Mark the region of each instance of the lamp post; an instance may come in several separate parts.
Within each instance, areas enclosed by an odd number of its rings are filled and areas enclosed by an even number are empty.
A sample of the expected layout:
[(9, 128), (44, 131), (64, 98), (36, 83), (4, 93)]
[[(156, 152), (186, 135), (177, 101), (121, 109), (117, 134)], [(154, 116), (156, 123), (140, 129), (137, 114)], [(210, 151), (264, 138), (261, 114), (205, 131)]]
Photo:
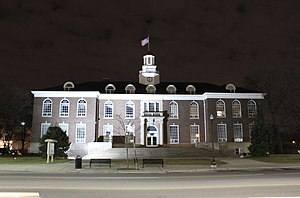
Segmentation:
[(217, 166), (215, 160), (215, 155), (214, 142), (214, 138), (213, 125), (213, 121), (214, 117), (211, 113), (210, 117), (211, 125), (211, 133), (212, 149), (212, 157), (211, 166), (212, 168), (216, 168)]
[(23, 156), (25, 154), (24, 150), (25, 140), (25, 122), (21, 122), (22, 128), (22, 149), (21, 152)]

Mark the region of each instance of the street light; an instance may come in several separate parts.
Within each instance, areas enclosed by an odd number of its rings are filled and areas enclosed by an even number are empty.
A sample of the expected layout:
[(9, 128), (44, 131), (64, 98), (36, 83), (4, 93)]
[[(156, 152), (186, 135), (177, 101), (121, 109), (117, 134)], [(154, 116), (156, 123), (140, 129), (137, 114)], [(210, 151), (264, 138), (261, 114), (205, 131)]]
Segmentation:
[(25, 154), (24, 150), (25, 138), (25, 122), (21, 122), (22, 128), (22, 149), (21, 152), (23, 156)]
[(210, 117), (211, 125), (211, 133), (212, 149), (212, 157), (211, 166), (212, 168), (216, 168), (217, 164), (216, 166), (215, 157), (214, 142), (214, 138), (213, 125), (213, 121), (214, 117), (211, 113)]

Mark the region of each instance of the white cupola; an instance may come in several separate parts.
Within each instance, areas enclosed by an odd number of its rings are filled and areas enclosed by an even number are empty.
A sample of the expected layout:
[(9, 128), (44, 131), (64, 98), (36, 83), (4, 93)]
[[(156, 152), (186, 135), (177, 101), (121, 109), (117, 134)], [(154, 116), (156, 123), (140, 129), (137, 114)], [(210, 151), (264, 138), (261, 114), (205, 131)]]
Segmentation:
[(156, 69), (157, 66), (153, 64), (155, 64), (155, 56), (149, 52), (143, 56), (143, 61), (142, 70), (139, 71), (139, 83), (146, 85), (154, 85), (159, 84), (160, 80), (159, 79), (159, 73)]

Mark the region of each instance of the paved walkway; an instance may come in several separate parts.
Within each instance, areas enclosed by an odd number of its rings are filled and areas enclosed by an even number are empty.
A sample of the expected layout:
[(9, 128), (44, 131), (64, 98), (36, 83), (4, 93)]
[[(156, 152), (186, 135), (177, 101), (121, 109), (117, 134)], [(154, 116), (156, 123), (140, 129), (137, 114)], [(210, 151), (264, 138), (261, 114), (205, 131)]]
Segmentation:
[(144, 169), (141, 164), (136, 171), (135, 165), (130, 165), (130, 169), (126, 169), (126, 164), (121, 165), (113, 164), (111, 168), (107, 165), (93, 165), (90, 169), (89, 162), (83, 161), (81, 169), (76, 169), (74, 161), (67, 162), (63, 163), (35, 164), (0, 164), (0, 172), (28, 172), (51, 173), (96, 173), (100, 174), (105, 173), (164, 173), (189, 172), (217, 171), (249, 170), (249, 171), (253, 170), (274, 169), (300, 169), (300, 163), (296, 164), (280, 164), (261, 162), (249, 159), (243, 159), (226, 157), (217, 159), (227, 163), (219, 166), (216, 168), (211, 168), (210, 166), (200, 165), (170, 165), (166, 164), (163, 168), (158, 165), (145, 165)]

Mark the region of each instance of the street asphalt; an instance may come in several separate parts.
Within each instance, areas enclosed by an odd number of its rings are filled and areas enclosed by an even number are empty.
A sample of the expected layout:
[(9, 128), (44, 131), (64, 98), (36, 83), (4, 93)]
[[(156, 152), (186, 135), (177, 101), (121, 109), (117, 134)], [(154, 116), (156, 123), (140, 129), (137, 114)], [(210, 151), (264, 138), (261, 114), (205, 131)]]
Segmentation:
[(137, 168), (135, 165), (130, 164), (128, 169), (126, 164), (112, 164), (112, 167), (106, 164), (92, 164), (92, 168), (87, 161), (83, 161), (81, 168), (78, 168), (78, 162), (75, 167), (75, 161), (71, 161), (63, 163), (51, 163), (39, 164), (0, 164), (0, 172), (18, 172), (49, 173), (88, 173), (92, 174), (115, 173), (162, 173), (160, 174), (169, 173), (181, 173), (188, 172), (186, 173), (209, 171), (251, 171), (251, 170), (255, 171), (269, 169), (300, 169), (300, 163), (294, 164), (279, 164), (262, 162), (254, 160), (248, 158), (244, 159), (228, 157), (220, 158), (217, 159), (227, 163), (213, 168), (209, 165), (171, 165), (165, 164), (163, 168), (161, 165), (150, 165), (146, 164), (144, 168), (140, 163)]

